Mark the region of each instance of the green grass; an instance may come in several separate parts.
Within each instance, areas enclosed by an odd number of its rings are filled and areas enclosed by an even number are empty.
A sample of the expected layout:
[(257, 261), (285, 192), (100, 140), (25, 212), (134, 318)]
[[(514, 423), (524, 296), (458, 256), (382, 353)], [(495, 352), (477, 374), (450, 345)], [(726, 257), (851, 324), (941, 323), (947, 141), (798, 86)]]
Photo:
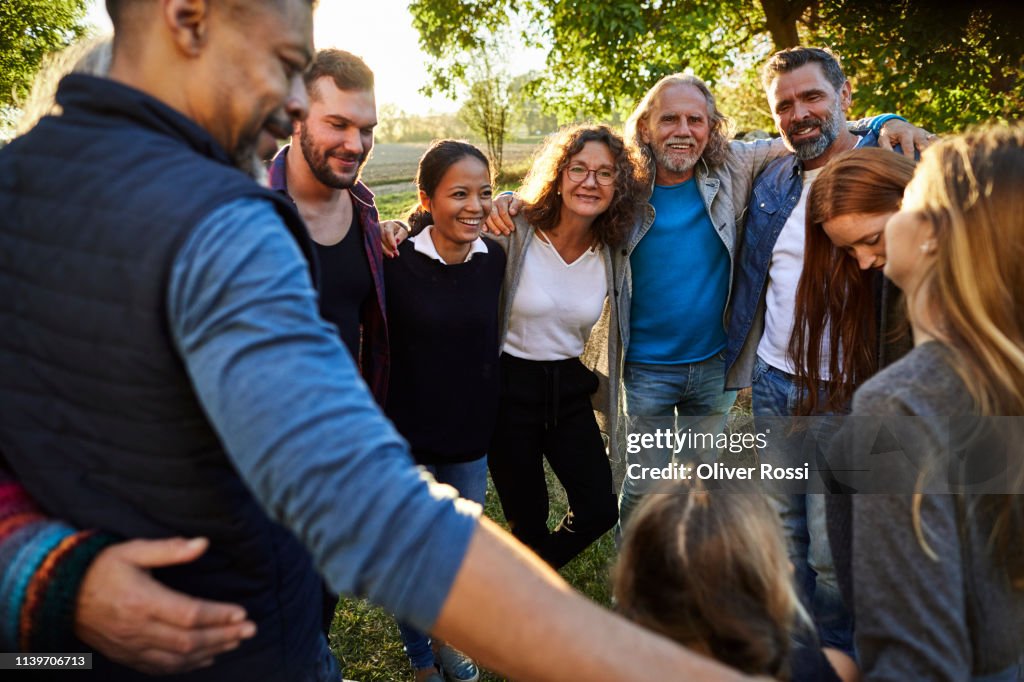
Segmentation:
[[(374, 146), (373, 153), (362, 173), (362, 178), (375, 193), (389, 185), (406, 184), (397, 194), (415, 195), (407, 191), (412, 189), (412, 183), (419, 159), (428, 146), (426, 143), (381, 143)], [(518, 189), (523, 176), (529, 168), (531, 158), (538, 145), (534, 143), (506, 143), (504, 154), (504, 168), (496, 180), (495, 185), (497, 191)], [(382, 199), (391, 195), (390, 187), (377, 193), (378, 209)], [(411, 198), (406, 204), (399, 207), (400, 212), (413, 202)], [(398, 213), (387, 216), (396, 217)]]
[(415, 203), (417, 199), (417, 193), (414, 191), (405, 191), (401, 192), (375, 194), (374, 202), (378, 210), (381, 220), (400, 219), (404, 219), (408, 214), (411, 208)]

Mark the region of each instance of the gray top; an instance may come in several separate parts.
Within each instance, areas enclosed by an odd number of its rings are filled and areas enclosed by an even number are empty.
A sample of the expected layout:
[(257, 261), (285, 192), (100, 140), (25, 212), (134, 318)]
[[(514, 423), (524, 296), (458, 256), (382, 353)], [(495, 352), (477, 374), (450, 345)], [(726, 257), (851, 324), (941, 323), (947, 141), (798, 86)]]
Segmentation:
[[(922, 547), (913, 528), (913, 495), (852, 495), (852, 570), (857, 651), (866, 680), (962, 680), (1003, 671), (1019, 661), (1024, 648), (1024, 593), (1012, 591), (1007, 574), (986, 551), (992, 520), (972, 507), (978, 496), (923, 495), (920, 511), (924, 538), (938, 559), (931, 558)], [(973, 414), (976, 409), (944, 346), (934, 342), (923, 344), (866, 383), (855, 395), (853, 413), (859, 416), (900, 416), (941, 417)], [(943, 438), (942, 419), (911, 420), (919, 431), (921, 448), (938, 448)]]

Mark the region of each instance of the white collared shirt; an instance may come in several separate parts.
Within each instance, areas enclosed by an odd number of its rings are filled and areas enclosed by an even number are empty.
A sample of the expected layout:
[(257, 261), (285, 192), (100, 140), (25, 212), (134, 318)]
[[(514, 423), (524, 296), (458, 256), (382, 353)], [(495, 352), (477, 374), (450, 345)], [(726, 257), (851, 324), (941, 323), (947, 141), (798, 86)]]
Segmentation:
[[(444, 264), (448, 264), (439, 254), (434, 244), (431, 235), (433, 229), (433, 225), (429, 225), (416, 235), (408, 237), (408, 241), (412, 242), (414, 246), (414, 250)], [(471, 244), (470, 250), (463, 262), (469, 262), (475, 253), (487, 253), (488, 249), (481, 237), (477, 237)]]

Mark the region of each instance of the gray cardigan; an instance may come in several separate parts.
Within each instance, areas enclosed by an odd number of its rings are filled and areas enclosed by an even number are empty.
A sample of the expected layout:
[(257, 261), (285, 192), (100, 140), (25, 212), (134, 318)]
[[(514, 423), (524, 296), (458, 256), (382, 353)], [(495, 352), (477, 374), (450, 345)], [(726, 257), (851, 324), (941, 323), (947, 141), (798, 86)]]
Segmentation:
[[(620, 419), (618, 405), (619, 377), (619, 364), (608, 359), (619, 357), (618, 311), (614, 285), (617, 273), (621, 272), (624, 260), (617, 249), (604, 246), (600, 248), (605, 260), (608, 294), (603, 311), (586, 344), (581, 359), (586, 366), (597, 374), (599, 381), (599, 390), (594, 394), (593, 402), (599, 426), (612, 446), (611, 450), (613, 465), (618, 459), (616, 445)], [(504, 343), (514, 298), (519, 282), (526, 253), (532, 242), (535, 229), (520, 213), (515, 219), (516, 230), (507, 236), (493, 237), (506, 250), (507, 260), (504, 282), (499, 300), (500, 320), (500, 344)]]
[[(852, 592), (856, 622), (857, 647), (865, 680), (909, 680), (954, 681), (1006, 671), (1024, 653), (1024, 592), (1012, 590), (1006, 571), (993, 559), (988, 547), (992, 518), (974, 506), (976, 495), (923, 494), (919, 511), (927, 543), (938, 558), (929, 557), (912, 528), (914, 497), (909, 494), (853, 494), (842, 513), (850, 514), (852, 542), (847, 548), (835, 546), (837, 574)], [(915, 430), (914, 439), (901, 441), (917, 445), (916, 457), (944, 452), (946, 417), (975, 413), (973, 402), (943, 345), (932, 341), (921, 346), (867, 382), (855, 395), (853, 415), (886, 417), (917, 416), (905, 425)], [(836, 507), (829, 505), (830, 532), (836, 530)]]

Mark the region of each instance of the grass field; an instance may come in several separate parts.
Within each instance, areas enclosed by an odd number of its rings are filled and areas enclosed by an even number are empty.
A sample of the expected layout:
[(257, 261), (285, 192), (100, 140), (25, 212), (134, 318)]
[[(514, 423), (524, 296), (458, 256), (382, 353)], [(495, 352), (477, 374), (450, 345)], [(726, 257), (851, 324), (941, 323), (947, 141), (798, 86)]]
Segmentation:
[[(426, 143), (382, 143), (374, 145), (373, 154), (363, 172), (363, 180), (376, 194), (385, 195), (392, 193), (391, 185), (407, 185), (396, 189), (403, 191), (412, 190), (412, 184), (419, 159), (428, 146)], [(501, 176), (521, 177), (525, 172), (529, 160), (538, 145), (531, 143), (506, 143), (504, 151), (504, 160), (505, 172)], [(516, 189), (513, 187), (500, 187), (500, 189)]]

